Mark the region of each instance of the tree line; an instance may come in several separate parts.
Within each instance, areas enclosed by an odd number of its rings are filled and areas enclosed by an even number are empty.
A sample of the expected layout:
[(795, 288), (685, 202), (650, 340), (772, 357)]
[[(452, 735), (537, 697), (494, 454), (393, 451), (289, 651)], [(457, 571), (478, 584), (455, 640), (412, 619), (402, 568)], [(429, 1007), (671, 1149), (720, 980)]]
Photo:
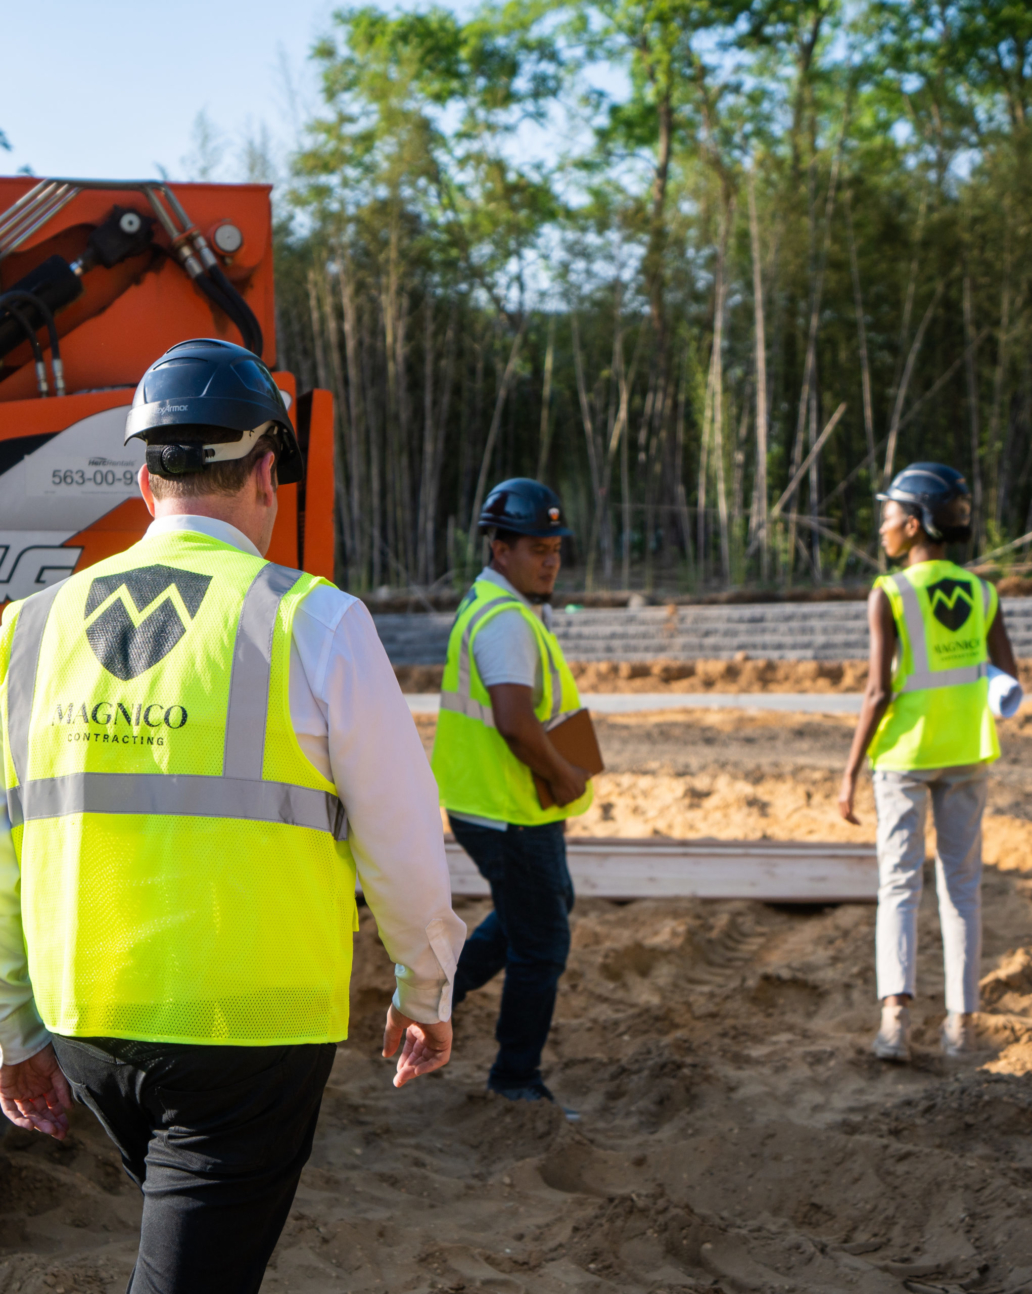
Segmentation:
[(392, 13), (372, 6), (335, 13), (332, 32), (313, 50), (322, 101), (304, 128), (276, 209), (279, 362), (336, 394), (340, 578), (352, 589), (441, 587), (468, 577), (481, 557), (475, 519), (489, 485), (508, 475), (539, 476), (560, 491), (577, 536), (572, 553), (588, 588), (692, 589), (861, 579), (879, 569), (876, 492), (909, 460), (942, 459), (966, 471), (974, 496), (975, 538), (967, 557), (1002, 548), (1032, 529), (1032, 358), (1029, 343), (1032, 9), (1002, 0), (610, 0), (569, 4), (525, 2), (486, 7), (467, 20), (444, 8)]

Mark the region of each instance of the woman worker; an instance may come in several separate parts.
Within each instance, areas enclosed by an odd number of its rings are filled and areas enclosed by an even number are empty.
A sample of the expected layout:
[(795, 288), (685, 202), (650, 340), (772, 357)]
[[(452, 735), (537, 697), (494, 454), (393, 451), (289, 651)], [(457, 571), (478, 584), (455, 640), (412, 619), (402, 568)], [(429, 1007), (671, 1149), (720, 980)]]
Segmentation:
[(978, 1010), (981, 942), (981, 824), (987, 796), (988, 768), (1001, 752), (988, 696), (991, 666), (1016, 678), (1017, 668), (994, 587), (946, 558), (947, 545), (970, 539), (970, 494), (961, 474), (938, 463), (913, 463), (896, 477), (882, 500), (881, 543), (888, 557), (902, 562), (902, 571), (879, 577), (869, 597), (870, 657), (869, 679), (838, 798), (841, 816), (855, 825), (854, 798), (863, 757), (870, 754), (876, 807), (879, 884), (876, 935), (877, 992), (882, 1004), (881, 1026), (872, 1046), (877, 1057), (901, 1061), (910, 1060), (910, 1001), (914, 997), (918, 907), (921, 898), (927, 812), (931, 803), (937, 840), (936, 877), (944, 953), (946, 1017), (941, 1032), (942, 1050), (956, 1056), (975, 1047), (971, 1015)]

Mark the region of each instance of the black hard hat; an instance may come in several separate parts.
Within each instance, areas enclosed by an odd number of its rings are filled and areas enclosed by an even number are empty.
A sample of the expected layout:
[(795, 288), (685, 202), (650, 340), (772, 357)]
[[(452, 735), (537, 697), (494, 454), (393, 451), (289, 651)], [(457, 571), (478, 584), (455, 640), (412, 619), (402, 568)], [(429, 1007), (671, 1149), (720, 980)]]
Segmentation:
[[(282, 396), (265, 364), (250, 351), (231, 343), (214, 339), (194, 339), (176, 344), (149, 367), (138, 385), (126, 420), (125, 443), (136, 437), (147, 443), (153, 433), (164, 433), (161, 444), (148, 447), (148, 470), (170, 478), (202, 470), (204, 466), (245, 456), (262, 432), (278, 429), (277, 477), (280, 484), (298, 483), (303, 477), (303, 457)], [(169, 431), (195, 425), (220, 428), (241, 433), (239, 440), (225, 444), (201, 446), (195, 441), (179, 445), (167, 443)]]
[(923, 528), (930, 538), (936, 541), (960, 541), (969, 537), (971, 518), (971, 496), (963, 474), (948, 466), (932, 462), (920, 462), (909, 465), (894, 478), (886, 492), (877, 494), (876, 498), (881, 501), (893, 500), (906, 506), (920, 516)]
[(556, 493), (540, 482), (527, 478), (511, 478), (495, 486), (488, 495), (480, 514), (479, 525), (482, 532), (497, 529), (534, 537), (569, 536), (574, 534), (563, 522), (561, 501)]

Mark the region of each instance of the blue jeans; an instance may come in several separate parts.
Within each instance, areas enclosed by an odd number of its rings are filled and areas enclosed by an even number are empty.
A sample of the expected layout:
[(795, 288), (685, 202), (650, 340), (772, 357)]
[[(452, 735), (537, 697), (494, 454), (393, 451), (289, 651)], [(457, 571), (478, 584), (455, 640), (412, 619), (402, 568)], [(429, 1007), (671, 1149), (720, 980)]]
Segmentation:
[(502, 970), (506, 971), (496, 1037), (500, 1047), (487, 1084), (495, 1090), (542, 1086), (540, 1059), (551, 1025), (559, 978), (564, 971), (570, 945), (569, 915), (575, 895), (567, 866), (562, 822), (527, 827), (511, 825), (503, 832), (450, 818), (452, 832), (489, 884), (495, 909), (468, 938), (458, 962), (453, 1001), (456, 1005)]

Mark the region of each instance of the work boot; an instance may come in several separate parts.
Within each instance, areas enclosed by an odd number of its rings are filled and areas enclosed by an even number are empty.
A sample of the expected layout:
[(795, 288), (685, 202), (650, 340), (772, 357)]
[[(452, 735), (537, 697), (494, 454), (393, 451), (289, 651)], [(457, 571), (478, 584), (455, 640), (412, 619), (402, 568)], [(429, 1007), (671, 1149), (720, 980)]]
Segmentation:
[(941, 1048), (944, 1055), (951, 1057), (961, 1056), (978, 1050), (977, 1036), (973, 1015), (950, 1011), (943, 1022), (941, 1030)]
[[(555, 1097), (543, 1082), (536, 1084), (513, 1088), (497, 1088), (489, 1087), (488, 1091), (493, 1091), (506, 1099), (513, 1101), (539, 1101), (544, 1100), (555, 1104)], [(581, 1118), (578, 1111), (565, 1107), (560, 1107), (568, 1122), (577, 1122)]]
[(908, 1062), (911, 1058), (910, 1041), (910, 1014), (908, 1006), (890, 1005), (886, 1004), (882, 1008), (881, 1026), (872, 1045), (873, 1052), (880, 1059)]

